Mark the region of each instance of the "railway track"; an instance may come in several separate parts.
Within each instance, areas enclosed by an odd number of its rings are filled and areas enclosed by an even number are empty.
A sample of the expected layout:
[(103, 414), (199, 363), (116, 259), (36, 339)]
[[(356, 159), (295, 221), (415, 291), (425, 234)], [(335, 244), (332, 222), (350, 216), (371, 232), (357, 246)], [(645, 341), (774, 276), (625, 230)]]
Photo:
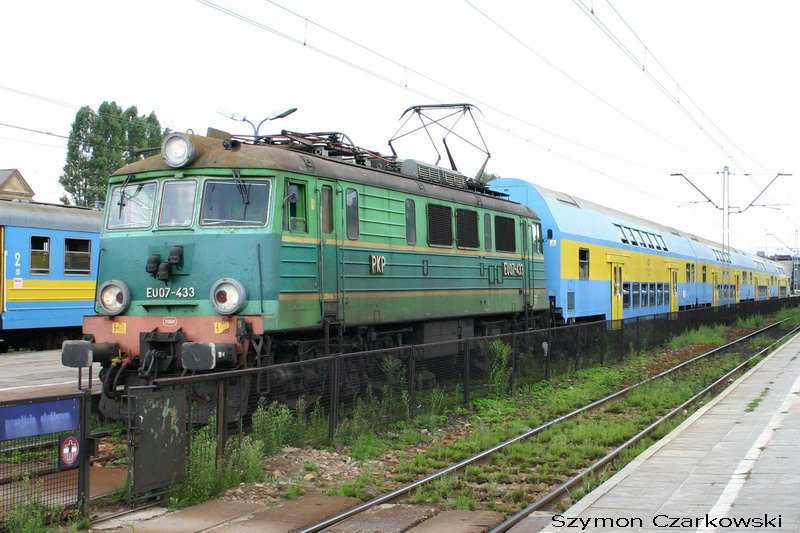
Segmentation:
[[(383, 504), (395, 501), (441, 478), (461, 471), (477, 463), (484, 464), (497, 454), (516, 444), (582, 415), (599, 412), (606, 406), (624, 397), (635, 390), (668, 377), (697, 363), (736, 350), (747, 341), (756, 337), (773, 334), (784, 321), (780, 321), (744, 336), (729, 343), (692, 358), (639, 382), (549, 421), (449, 466), (359, 505), (302, 529), (302, 533), (313, 533), (332, 526)], [(621, 453), (635, 445), (670, 420), (709, 394), (724, 387), (735, 375), (748, 367), (753, 360), (770, 352), (788, 336), (797, 332), (799, 327), (783, 335), (768, 346), (746, 355), (740, 363), (686, 400), (654, 420), (646, 427), (611, 450), (602, 457), (596, 460), (547, 493), (540, 497), (493, 529), (492, 533), (505, 531), (535, 511), (550, 509), (567, 495), (569, 490), (583, 482), (586, 478), (614, 461)]]

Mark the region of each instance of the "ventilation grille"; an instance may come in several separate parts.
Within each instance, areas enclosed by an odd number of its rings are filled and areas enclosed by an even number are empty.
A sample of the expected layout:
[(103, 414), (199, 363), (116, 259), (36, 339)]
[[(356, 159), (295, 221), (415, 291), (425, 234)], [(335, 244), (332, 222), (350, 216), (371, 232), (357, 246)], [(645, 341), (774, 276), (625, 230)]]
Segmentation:
[(424, 164), (417, 161), (408, 159), (403, 161), (401, 167), (401, 174), (421, 180), (455, 188), (463, 189), (467, 188), (467, 180), (466, 176), (456, 172), (446, 170), (439, 167)]

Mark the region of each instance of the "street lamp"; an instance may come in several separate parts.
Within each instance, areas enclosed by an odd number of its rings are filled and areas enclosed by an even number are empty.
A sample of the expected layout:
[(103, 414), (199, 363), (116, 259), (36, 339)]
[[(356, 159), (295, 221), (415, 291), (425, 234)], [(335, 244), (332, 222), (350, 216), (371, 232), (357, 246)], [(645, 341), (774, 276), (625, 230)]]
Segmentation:
[(233, 120), (246, 122), (253, 127), (254, 135), (254, 142), (258, 141), (260, 127), (267, 121), (283, 118), (297, 111), (297, 108), (286, 108), (269, 114), (256, 125), (244, 115), (239, 113), (231, 113), (226, 111), (218, 110), (218, 113)]

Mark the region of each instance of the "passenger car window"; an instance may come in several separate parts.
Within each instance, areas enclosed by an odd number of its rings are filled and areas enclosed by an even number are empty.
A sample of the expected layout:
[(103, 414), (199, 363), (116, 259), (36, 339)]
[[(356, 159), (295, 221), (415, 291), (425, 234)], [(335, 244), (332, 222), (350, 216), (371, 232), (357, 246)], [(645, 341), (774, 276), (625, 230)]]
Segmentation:
[(46, 236), (32, 236), (30, 240), (30, 275), (45, 275), (50, 273), (50, 238)]
[(64, 266), (64, 273), (67, 275), (89, 275), (91, 272), (91, 241), (88, 239), (67, 238), (65, 241)]

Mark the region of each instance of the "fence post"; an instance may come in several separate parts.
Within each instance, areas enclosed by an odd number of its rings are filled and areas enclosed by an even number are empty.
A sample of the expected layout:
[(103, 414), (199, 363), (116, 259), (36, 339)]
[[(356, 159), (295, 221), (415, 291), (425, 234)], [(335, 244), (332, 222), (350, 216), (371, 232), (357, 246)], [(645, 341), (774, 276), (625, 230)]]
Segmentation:
[(78, 491), (78, 495), (79, 511), (82, 517), (88, 517), (89, 486), (90, 462), (91, 451), (88, 445), (90, 432), (91, 394), (91, 386), (83, 390), (84, 394), (80, 402), (81, 412), (79, 426), (80, 441), (79, 450), (81, 450), (81, 455), (79, 468)]
[(642, 317), (636, 317), (636, 350), (637, 354), (641, 353), (640, 329), (640, 318)]
[(517, 368), (517, 332), (512, 332), (512, 349), (510, 365), (511, 367), (511, 371), (509, 379), (509, 391), (513, 392), (514, 388), (516, 374)]
[[(465, 404), (470, 402), (470, 365), (471, 349), (470, 344), (472, 340), (468, 339), (465, 340), (458, 341), (457, 340), (460, 352), (465, 352), (463, 355), (464, 366), (462, 376), (463, 400)], [(464, 349), (465, 344), (467, 349), (465, 351)]]
[(334, 436), (338, 423), (339, 391), (338, 365), (339, 359), (339, 355), (335, 354), (331, 360), (332, 370), (330, 374), (330, 395), (329, 418), (329, 428), (328, 437), (332, 440)]
[(227, 427), (227, 379), (222, 379), (217, 382), (217, 440), (216, 459), (217, 469), (221, 466), (225, 450)]
[(409, 407), (413, 409), (415, 403), (416, 381), (416, 358), (417, 350), (414, 346), (410, 347), (409, 366), (408, 395), (409, 393)]

